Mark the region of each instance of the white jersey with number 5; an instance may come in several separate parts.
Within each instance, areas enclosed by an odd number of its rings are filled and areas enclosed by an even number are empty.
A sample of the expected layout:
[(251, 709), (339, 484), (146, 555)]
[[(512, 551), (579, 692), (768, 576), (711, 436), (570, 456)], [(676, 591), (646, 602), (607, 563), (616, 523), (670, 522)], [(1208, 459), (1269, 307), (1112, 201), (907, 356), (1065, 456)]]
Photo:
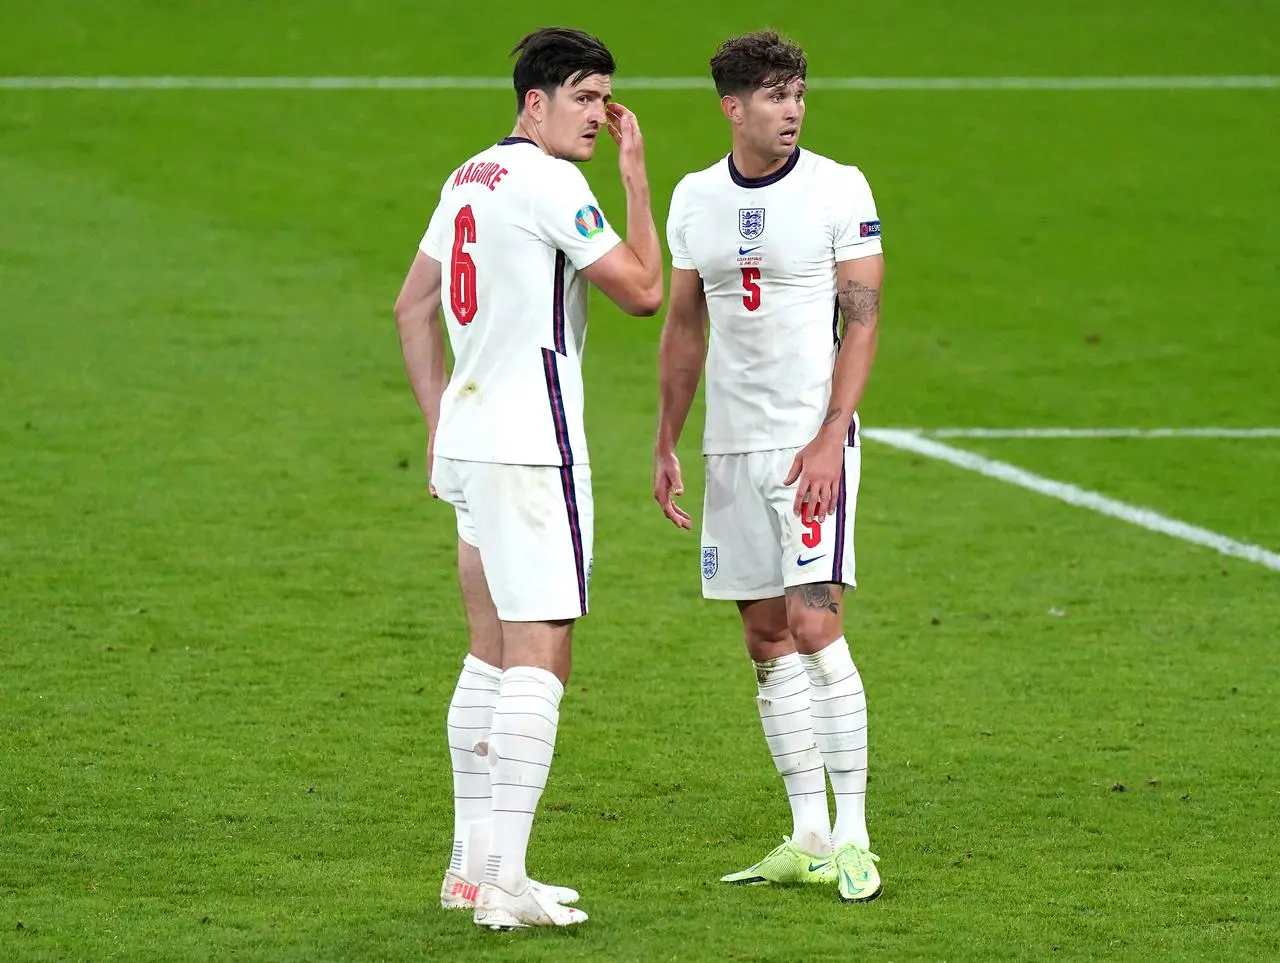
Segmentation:
[[(827, 412), (838, 345), (836, 263), (881, 253), (880, 225), (870, 187), (859, 169), (798, 148), (779, 171), (755, 180), (740, 175), (730, 156), (712, 167), (685, 176), (674, 190), (667, 226), (673, 268), (696, 270), (702, 278), (711, 326), (706, 372), (706, 421), (704, 454), (733, 454), (804, 446), (814, 438)], [(856, 414), (849, 428), (850, 444), (858, 444)]]
[(605, 220), (585, 177), (572, 162), (551, 157), (526, 138), (508, 138), (469, 159), (448, 177), (419, 249), (442, 264), (442, 304), (455, 361), (443, 399), (434, 446), (435, 455), (463, 461), (562, 466), (589, 463), (583, 419), (582, 351), (586, 332), (587, 281), (579, 274), (621, 241)]

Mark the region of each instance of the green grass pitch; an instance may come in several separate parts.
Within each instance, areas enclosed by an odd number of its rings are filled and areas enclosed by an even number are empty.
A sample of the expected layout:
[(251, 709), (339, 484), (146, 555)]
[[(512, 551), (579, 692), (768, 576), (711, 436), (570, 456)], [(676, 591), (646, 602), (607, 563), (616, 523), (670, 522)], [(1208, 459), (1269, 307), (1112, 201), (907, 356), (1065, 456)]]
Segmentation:
[[(847, 634), (868, 688), (871, 730), (870, 820), (887, 890), (873, 905), (841, 906), (833, 892), (728, 888), (715, 881), (776, 845), (790, 823), (753, 706), (754, 684), (732, 608), (700, 600), (696, 537), (671, 529), (648, 496), (659, 319), (628, 319), (596, 297), (585, 365), (598, 523), (591, 614), (580, 626), (556, 758), (529, 858), (539, 877), (579, 887), (592, 921), (577, 931), (497, 935), (435, 908), (452, 825), (443, 714), (466, 642), (454, 577), (452, 513), (425, 495), (423, 430), (401, 367), (391, 305), (446, 172), (511, 127), (508, 91), (0, 91), (0, 960), (179, 961), (1269, 959), (1280, 957), (1277, 700), (1280, 573), (868, 440), (858, 520), (859, 590), (848, 606)], [(1280, 127), (1280, 89), (1041, 91), (812, 91), (803, 145), (862, 166), (878, 196), (888, 264), (880, 358), (861, 414), (867, 427), (1280, 426)], [(659, 219), (678, 177), (727, 151), (727, 132), (708, 91), (625, 90), (626, 77), (699, 76), (725, 34), (771, 24), (807, 45), (813, 76), (1262, 75), (1280, 63), (1273, 5), (1259, 2), (778, 4), (762, 13), (724, 1), (602, 5), (319, 0), (308, 4), (45, 0), (0, 12), (0, 75), (508, 75), (508, 49), (528, 27), (563, 21), (598, 31), (619, 57), (618, 95), (641, 117)], [(1280, 549), (1280, 439), (957, 440), (953, 444), (1276, 551)], [(607, 211), (622, 213), (612, 148), (585, 168)], [(701, 498), (697, 408), (681, 448), (694, 518)]]

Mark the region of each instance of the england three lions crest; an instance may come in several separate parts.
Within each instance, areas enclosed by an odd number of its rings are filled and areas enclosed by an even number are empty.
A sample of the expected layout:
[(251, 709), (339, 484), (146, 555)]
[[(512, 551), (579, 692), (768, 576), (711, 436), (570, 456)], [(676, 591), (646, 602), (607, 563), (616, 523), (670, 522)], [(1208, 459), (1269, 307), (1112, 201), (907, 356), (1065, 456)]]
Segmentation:
[(740, 235), (748, 241), (757, 239), (763, 234), (765, 223), (765, 208), (753, 208), (751, 209), (739, 209), (739, 227)]
[(704, 546), (702, 549), (702, 575), (705, 580), (709, 580), (713, 578), (718, 570), (718, 548), (714, 546)]

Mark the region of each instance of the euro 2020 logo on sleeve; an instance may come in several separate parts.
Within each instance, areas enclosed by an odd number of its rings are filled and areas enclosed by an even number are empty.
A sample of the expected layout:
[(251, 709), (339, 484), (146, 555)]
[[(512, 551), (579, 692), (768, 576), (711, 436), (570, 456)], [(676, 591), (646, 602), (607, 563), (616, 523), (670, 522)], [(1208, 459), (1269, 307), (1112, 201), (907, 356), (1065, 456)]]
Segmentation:
[(714, 546), (703, 546), (702, 551), (702, 573), (704, 580), (710, 580), (715, 576), (718, 570), (718, 548)]
[(604, 220), (601, 212), (594, 205), (587, 205), (578, 210), (575, 217), (575, 226), (579, 234), (585, 238), (590, 239), (604, 231)]
[(739, 209), (739, 230), (742, 237), (748, 241), (757, 239), (763, 234), (765, 223), (765, 208), (753, 208), (751, 209)]

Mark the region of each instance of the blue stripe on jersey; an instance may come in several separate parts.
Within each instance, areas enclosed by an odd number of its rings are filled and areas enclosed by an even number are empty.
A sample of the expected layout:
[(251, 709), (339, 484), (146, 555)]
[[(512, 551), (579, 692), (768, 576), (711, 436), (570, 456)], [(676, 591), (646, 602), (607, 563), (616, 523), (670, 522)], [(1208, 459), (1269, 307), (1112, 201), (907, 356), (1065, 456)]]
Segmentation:
[(835, 543), (833, 553), (832, 582), (839, 584), (843, 583), (843, 561), (845, 542), (847, 491), (846, 481), (847, 473), (847, 464), (843, 464), (841, 471), (841, 475), (835, 511), (836, 517)]
[(560, 453), (562, 466), (569, 467), (573, 465), (573, 458), (566, 415), (559, 376), (556, 353), (549, 349), (543, 348), (544, 372), (547, 384), (549, 402), (557, 445)]
[(849, 447), (857, 447), (859, 443), (860, 422), (856, 411), (855, 411), (848, 430), (847, 439), (847, 443)]
[(557, 251), (555, 261), (555, 275), (553, 285), (553, 343), (556, 351), (561, 355), (567, 355), (565, 335), (564, 279), (566, 263), (566, 257), (563, 251)]
[(561, 480), (565, 499), (571, 540), (575, 559), (575, 566), (582, 616), (587, 613), (587, 592), (586, 565), (580, 517), (572, 467), (566, 466), (560, 469)]

